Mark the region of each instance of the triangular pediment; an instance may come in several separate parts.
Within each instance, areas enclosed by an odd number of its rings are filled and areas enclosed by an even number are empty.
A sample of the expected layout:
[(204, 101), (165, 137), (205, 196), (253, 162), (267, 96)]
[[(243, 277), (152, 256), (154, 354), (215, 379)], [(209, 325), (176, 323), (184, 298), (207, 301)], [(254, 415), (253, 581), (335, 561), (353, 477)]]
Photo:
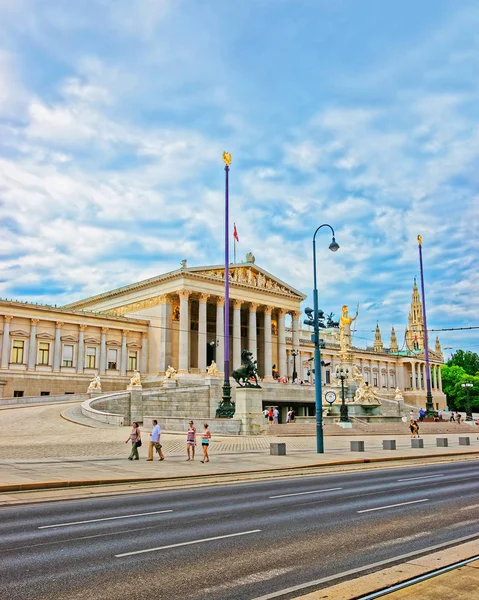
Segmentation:
[[(303, 300), (306, 296), (297, 290), (253, 263), (234, 264), (229, 266), (229, 276), (230, 284), (235, 285), (247, 286), (274, 293), (285, 294)], [(219, 265), (210, 267), (191, 267), (182, 270), (185, 272), (222, 281), (224, 281), (225, 266)]]

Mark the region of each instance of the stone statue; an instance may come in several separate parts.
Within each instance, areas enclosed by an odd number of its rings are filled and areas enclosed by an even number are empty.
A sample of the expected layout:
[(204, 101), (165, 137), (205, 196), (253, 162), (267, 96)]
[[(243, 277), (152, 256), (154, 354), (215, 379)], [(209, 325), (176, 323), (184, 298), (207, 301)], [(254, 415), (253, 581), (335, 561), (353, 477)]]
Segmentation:
[(187, 268), (187, 259), (182, 259), (184, 260), (181, 260), (180, 264), (182, 269)]
[[(257, 361), (253, 359), (253, 354), (246, 349), (242, 351), (241, 356), (242, 367), (232, 372), (232, 376), (240, 387), (260, 388), (258, 383), (257, 368)], [(255, 384), (251, 383), (251, 379), (255, 379)]]
[(165, 379), (172, 379), (177, 373), (176, 369), (169, 365), (165, 373)]
[(399, 402), (404, 401), (404, 396), (398, 386), (395, 391), (395, 395), (394, 399)]
[(139, 371), (135, 370), (133, 377), (131, 377), (130, 382), (127, 389), (136, 388), (141, 388), (141, 377)]
[(351, 347), (351, 325), (356, 319), (358, 315), (358, 311), (359, 305), (356, 311), (356, 315), (354, 317), (350, 317), (348, 311), (348, 306), (344, 305), (342, 308), (342, 315), (340, 319), (340, 340), (341, 352), (348, 353)]
[(377, 396), (375, 391), (369, 387), (368, 383), (363, 381), (363, 382), (360, 386), (356, 391), (353, 402), (359, 404), (380, 404), (380, 400)]
[(100, 392), (102, 391), (101, 386), (100, 376), (96, 375), (91, 381), (87, 390), (87, 393), (96, 392)]
[(352, 376), (354, 381), (360, 386), (364, 383), (364, 379), (362, 374), (358, 367), (354, 364), (352, 367)]
[(248, 252), (246, 255), (246, 262), (249, 263), (255, 263), (255, 256), (251, 253), (253, 252)]
[(206, 368), (207, 374), (210, 376), (217, 376), (220, 374), (219, 373), (216, 362), (213, 360), (212, 359), (211, 365)]

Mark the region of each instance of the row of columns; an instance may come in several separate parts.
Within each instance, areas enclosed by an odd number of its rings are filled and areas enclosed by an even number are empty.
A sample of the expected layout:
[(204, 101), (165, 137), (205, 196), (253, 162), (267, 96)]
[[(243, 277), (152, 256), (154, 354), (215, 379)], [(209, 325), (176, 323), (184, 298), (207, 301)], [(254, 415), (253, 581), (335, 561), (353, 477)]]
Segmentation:
[[(10, 334), (12, 315), (5, 315), (4, 322), (0, 368), (8, 370), (10, 359)], [(27, 358), (27, 370), (35, 370), (37, 354), (37, 327), (40, 319), (31, 319), (28, 353)], [(58, 321), (55, 325), (55, 333), (53, 343), (53, 351), (52, 368), (53, 372), (59, 372), (61, 367), (62, 345), (61, 337), (63, 322)], [(77, 351), (76, 372), (83, 373), (85, 366), (85, 331), (88, 325), (80, 325)], [(107, 333), (110, 328), (104, 326), (101, 330), (100, 342), (99, 371), (100, 375), (105, 375), (107, 368)], [(122, 335), (120, 359), (120, 376), (126, 376), (128, 364), (128, 355), (127, 336), (130, 330), (122, 330)], [(142, 332), (142, 343), (138, 366), (141, 373), (146, 373), (147, 367), (148, 345), (148, 336), (147, 332)]]
[[(426, 363), (421, 362), (411, 361), (412, 388), (414, 391), (421, 390), (426, 390)], [(440, 365), (434, 364), (430, 366), (431, 390), (442, 391), (442, 378)], [(416, 373), (416, 365), (418, 369)]]
[[(232, 309), (232, 347), (233, 353), (232, 368), (236, 370), (241, 364), (241, 311), (243, 304), (248, 304), (249, 309), (248, 328), (248, 348), (257, 360), (257, 312), (260, 304), (234, 299)], [(178, 292), (180, 301), (179, 334), (179, 352), (178, 369), (179, 373), (187, 373), (189, 369), (190, 344), (190, 328), (189, 303), (191, 292), (185, 290)], [(203, 294), (199, 295), (198, 351), (198, 369), (201, 373), (206, 371), (207, 317), (207, 302), (209, 295)], [(271, 319), (273, 307), (263, 305), (264, 323), (264, 373), (266, 377), (271, 377), (273, 364), (272, 355), (272, 338)], [(278, 355), (279, 371), (281, 375), (287, 375), (287, 362), (285, 316), (289, 311), (282, 309), (278, 309)], [(216, 297), (216, 338), (221, 341), (217, 347), (216, 359), (219, 369), (222, 369), (224, 361), (224, 297)], [(293, 346), (299, 349), (299, 313), (293, 313)], [(160, 371), (164, 371), (166, 367), (166, 359), (160, 360)]]

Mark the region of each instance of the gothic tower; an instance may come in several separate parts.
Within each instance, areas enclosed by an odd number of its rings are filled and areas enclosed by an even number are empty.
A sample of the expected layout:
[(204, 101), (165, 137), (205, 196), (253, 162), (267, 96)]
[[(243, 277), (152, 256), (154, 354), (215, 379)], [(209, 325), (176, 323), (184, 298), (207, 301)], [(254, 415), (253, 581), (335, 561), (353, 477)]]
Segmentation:
[(373, 348), (375, 352), (384, 352), (384, 349), (381, 336), (379, 325), (377, 323), (375, 335), (374, 348)]
[(423, 320), (422, 305), (416, 281), (416, 278), (414, 281), (412, 299), (410, 312), (408, 318), (408, 326), (406, 330), (406, 345), (408, 350), (422, 350), (424, 347), (424, 329)]
[(391, 334), (389, 351), (395, 353), (399, 352), (397, 340), (394, 327), (392, 327)]

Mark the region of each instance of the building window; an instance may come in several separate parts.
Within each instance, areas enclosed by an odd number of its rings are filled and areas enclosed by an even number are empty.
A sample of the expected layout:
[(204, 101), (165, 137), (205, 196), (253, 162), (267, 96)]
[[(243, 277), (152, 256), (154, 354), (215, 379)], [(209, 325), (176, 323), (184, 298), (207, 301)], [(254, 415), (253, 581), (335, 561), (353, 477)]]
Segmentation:
[(72, 395), (76, 393), (74, 392), (70, 392), (66, 391), (65, 394), (66, 395)]
[(110, 370), (116, 370), (117, 368), (117, 352), (119, 352), (115, 349), (108, 349), (107, 362), (107, 368)]
[(86, 360), (86, 368), (93, 369), (97, 368), (96, 367), (96, 348), (94, 347), (87, 347)]
[(63, 348), (63, 366), (68, 367), (72, 367), (73, 365), (73, 352), (74, 348), (73, 345), (64, 345)]
[(24, 391), (16, 390), (13, 393), (13, 397), (23, 397), (24, 395)]
[(49, 396), (50, 394), (50, 392), (48, 391), (41, 391), (40, 394), (42, 396)]
[(378, 387), (378, 381), (377, 377), (374, 377), (374, 387)]
[(137, 351), (129, 351), (128, 364), (128, 370), (133, 371), (137, 370)]
[(326, 384), (330, 384), (331, 382), (330, 370), (326, 370), (325, 374), (326, 376)]
[(24, 353), (24, 346), (25, 342), (22, 340), (14, 340), (13, 342), (12, 363), (21, 364), (23, 363)]
[(50, 343), (41, 342), (39, 343), (38, 358), (38, 364), (41, 365), (48, 365), (49, 363), (49, 353)]

